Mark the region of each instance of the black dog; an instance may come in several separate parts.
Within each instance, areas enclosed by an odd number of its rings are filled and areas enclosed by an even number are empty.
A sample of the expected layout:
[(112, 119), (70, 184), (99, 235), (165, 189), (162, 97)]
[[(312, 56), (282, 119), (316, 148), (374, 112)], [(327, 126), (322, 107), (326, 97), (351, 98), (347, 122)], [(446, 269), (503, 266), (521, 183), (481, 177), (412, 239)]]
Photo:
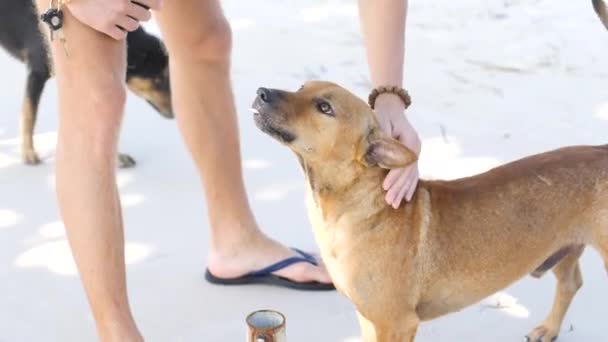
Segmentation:
[(602, 0), (592, 0), (593, 5), (594, 9), (600, 18), (605, 27), (608, 29), (608, 10), (607, 10), (605, 2)]
[[(13, 56), (26, 64), (28, 68), (27, 83), (22, 107), (21, 120), (21, 144), (22, 158), (25, 163), (31, 165), (38, 164), (40, 160), (34, 148), (33, 139), (33, 134), (38, 108), (39, 101), (46, 82), (51, 77), (52, 63), (49, 58), (46, 41), (40, 30), (39, 19), (32, 0), (0, 0), (0, 45)], [(173, 118), (169, 80), (168, 56), (163, 43), (156, 37), (148, 33), (141, 27), (127, 35), (127, 57), (128, 55), (126, 78), (127, 87), (138, 96), (144, 99), (166, 118)], [(120, 167), (130, 167), (135, 165), (135, 161), (128, 155), (119, 154), (119, 163)]]

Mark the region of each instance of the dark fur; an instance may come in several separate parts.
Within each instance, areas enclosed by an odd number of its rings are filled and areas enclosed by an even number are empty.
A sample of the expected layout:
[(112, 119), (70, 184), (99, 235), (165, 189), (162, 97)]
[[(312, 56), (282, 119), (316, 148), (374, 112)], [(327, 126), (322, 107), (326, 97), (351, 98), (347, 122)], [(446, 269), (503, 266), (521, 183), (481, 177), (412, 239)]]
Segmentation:
[(607, 10), (605, 2), (602, 0), (592, 0), (592, 3), (595, 11), (606, 28), (607, 30), (608, 28), (608, 10)]
[[(0, 0), (0, 46), (6, 50), (9, 54), (27, 65), (28, 72), (21, 119), (21, 126), (22, 150), (24, 162), (31, 164), (37, 164), (39, 159), (34, 149), (32, 138), (37, 115), (39, 101), (46, 83), (51, 76), (51, 65), (44, 36), (40, 31), (38, 16), (32, 0)], [(143, 98), (149, 103), (163, 116), (169, 118), (173, 118), (170, 94), (168, 64), (168, 56), (162, 42), (157, 38), (147, 33), (142, 27), (128, 34), (127, 39), (128, 66), (125, 79), (130, 89), (137, 95)], [(134, 166), (134, 160), (126, 155), (120, 155), (119, 160), (122, 167)]]
[(546, 272), (552, 269), (561, 261), (567, 256), (574, 252), (578, 252), (582, 248), (584, 248), (584, 245), (570, 245), (560, 249), (552, 255), (546, 260), (535, 270), (530, 275), (535, 278), (539, 278), (543, 276)]

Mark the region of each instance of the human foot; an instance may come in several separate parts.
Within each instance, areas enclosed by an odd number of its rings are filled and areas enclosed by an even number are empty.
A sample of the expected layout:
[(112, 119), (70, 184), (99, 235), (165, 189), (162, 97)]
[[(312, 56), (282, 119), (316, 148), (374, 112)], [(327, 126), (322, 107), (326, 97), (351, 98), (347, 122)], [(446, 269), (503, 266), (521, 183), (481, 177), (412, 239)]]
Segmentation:
[[(332, 282), (326, 269), (319, 257), (315, 256), (310, 257), (306, 253), (302, 254), (296, 250), (288, 248), (281, 244), (264, 236), (258, 236), (252, 239), (247, 240), (229, 250), (222, 250), (212, 249), (209, 256), (208, 274), (207, 279), (211, 281), (215, 279), (217, 283), (235, 284), (258, 283), (270, 283), (283, 286), (301, 288), (300, 284), (307, 284), (308, 289), (333, 289), (333, 286), (318, 286), (322, 285), (331, 285)], [(282, 268), (271, 272), (275, 277), (271, 279), (266, 278), (262, 281), (256, 281), (266, 274), (256, 274), (255, 280), (249, 277), (253, 272), (261, 270), (285, 260), (291, 260)]]

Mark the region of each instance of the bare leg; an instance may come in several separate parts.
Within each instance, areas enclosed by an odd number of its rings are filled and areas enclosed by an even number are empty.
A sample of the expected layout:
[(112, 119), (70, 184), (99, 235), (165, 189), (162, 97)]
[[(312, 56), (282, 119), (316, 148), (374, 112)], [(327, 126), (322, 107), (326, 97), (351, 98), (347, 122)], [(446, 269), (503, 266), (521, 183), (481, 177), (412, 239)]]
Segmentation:
[[(66, 11), (63, 29), (70, 45), (70, 56), (66, 57), (60, 43), (56, 40), (52, 45), (52, 52), (58, 85), (60, 116), (57, 151), (56, 181), (58, 202), (70, 244), (97, 326), (99, 336), (102, 341), (136, 341), (141, 339), (130, 312), (127, 295), (125, 274), (123, 229), (120, 204), (115, 181), (116, 148), (125, 99), (124, 81), (126, 57), (125, 43), (115, 41), (82, 24)], [(45, 10), (49, 1), (38, 0), (39, 9)]]
[[(211, 231), (211, 244), (209, 252), (209, 270), (218, 277), (235, 277), (268, 265), (280, 259), (293, 255), (292, 251), (263, 235), (258, 228), (248, 203), (243, 182), (236, 113), (230, 81), (231, 32), (227, 21), (217, 0), (182, 0), (178, 1), (166, 1), (157, 16), (170, 56), (171, 85), (173, 90), (173, 102), (177, 120), (185, 141), (200, 173), (207, 201)], [(276, 273), (297, 281), (317, 280), (323, 282), (331, 282), (324, 268), (299, 263)]]
[(528, 341), (535, 342), (553, 342), (559, 335), (562, 323), (568, 309), (576, 293), (583, 283), (578, 260), (584, 249), (582, 246), (579, 250), (573, 252), (563, 259), (558, 265), (554, 267), (553, 272), (557, 280), (557, 288), (551, 312), (542, 324), (527, 335)]

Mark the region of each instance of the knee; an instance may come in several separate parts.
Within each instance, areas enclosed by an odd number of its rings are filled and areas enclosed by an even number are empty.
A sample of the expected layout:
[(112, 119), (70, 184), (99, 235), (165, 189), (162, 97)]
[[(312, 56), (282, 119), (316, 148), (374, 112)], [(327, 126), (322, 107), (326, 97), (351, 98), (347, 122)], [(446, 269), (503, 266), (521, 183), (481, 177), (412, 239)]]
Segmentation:
[(69, 100), (69, 104), (62, 115), (63, 124), (60, 134), (61, 149), (70, 154), (77, 154), (93, 162), (97, 161), (101, 163), (114, 162), (122, 117), (126, 100), (126, 91), (124, 86), (113, 86), (108, 88), (96, 87), (80, 94), (80, 98)]
[(126, 91), (123, 84), (119, 87), (117, 86), (110, 90), (99, 90), (94, 94), (95, 99), (90, 113), (85, 114), (90, 117), (90, 122), (85, 123), (91, 141), (91, 145), (93, 156), (114, 159), (115, 157), (121, 123), (126, 101)]
[(119, 125), (125, 107), (127, 94), (126, 93), (125, 85), (114, 81), (114, 84), (110, 84), (94, 86), (88, 90), (81, 93), (82, 99), (84, 101), (83, 105), (89, 105), (88, 109), (85, 115), (92, 124), (91, 126), (98, 127), (102, 130), (107, 128), (107, 126)]
[(175, 58), (180, 60), (189, 62), (216, 63), (229, 63), (232, 47), (232, 32), (228, 21), (224, 18), (219, 18), (213, 23), (209, 23), (205, 29), (191, 34), (181, 39), (171, 47), (171, 58)]

